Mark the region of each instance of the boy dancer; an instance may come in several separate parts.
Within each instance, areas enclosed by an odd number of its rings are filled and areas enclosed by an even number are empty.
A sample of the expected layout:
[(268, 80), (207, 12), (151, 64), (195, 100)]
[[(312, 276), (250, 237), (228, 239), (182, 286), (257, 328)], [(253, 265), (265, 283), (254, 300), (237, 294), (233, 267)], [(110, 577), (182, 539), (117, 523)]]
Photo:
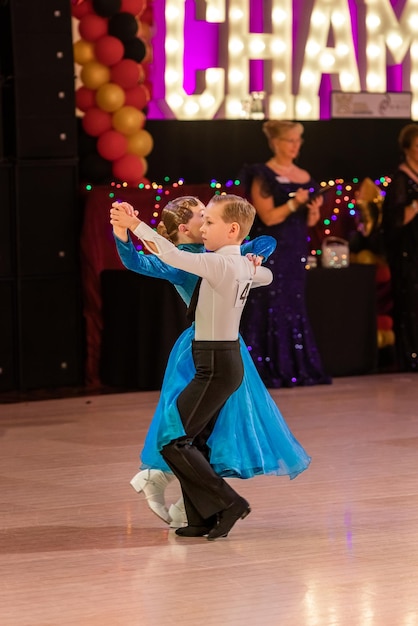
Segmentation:
[[(196, 369), (195, 377), (178, 397), (177, 404), (182, 423), (179, 427), (179, 436), (163, 447), (161, 454), (181, 483), (189, 525), (176, 531), (179, 536), (208, 536), (209, 541), (227, 535), (238, 519), (246, 517), (250, 511), (249, 504), (222, 478), (216, 474), (209, 463), (206, 443), (213, 429), (219, 412), (226, 400), (241, 384), (243, 372), (238, 336), (241, 314), (250, 287), (269, 284), (273, 278), (269, 269), (260, 266), (256, 267), (252, 261), (240, 255), (240, 244), (248, 234), (255, 216), (255, 208), (241, 197), (231, 195), (213, 196), (206, 209), (201, 230), (205, 247), (216, 254), (193, 254), (181, 251), (133, 215), (129, 218), (127, 225), (144, 243), (149, 249), (170, 265), (196, 274), (202, 278), (195, 314), (195, 337), (193, 343), (193, 357)], [(123, 218), (126, 224), (126, 211), (115, 202), (111, 210), (111, 223), (117, 227)]]

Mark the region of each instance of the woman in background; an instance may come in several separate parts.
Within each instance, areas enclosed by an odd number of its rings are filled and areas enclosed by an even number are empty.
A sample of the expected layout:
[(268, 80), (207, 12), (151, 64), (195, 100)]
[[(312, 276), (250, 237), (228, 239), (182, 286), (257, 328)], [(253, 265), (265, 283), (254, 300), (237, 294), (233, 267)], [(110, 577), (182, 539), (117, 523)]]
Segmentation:
[(418, 371), (418, 124), (412, 123), (404, 126), (399, 135), (399, 145), (403, 155), (402, 161), (393, 176), (384, 202), (382, 223), (387, 259), (391, 273), (396, 359), (396, 366), (401, 371)]
[(263, 124), (263, 131), (266, 136), (273, 155), (267, 162), (244, 166), (242, 177), (247, 195), (258, 212), (250, 236), (271, 235), (277, 240), (277, 246), (267, 262), (274, 275), (273, 282), (270, 286), (249, 295), (242, 319), (241, 328), (243, 336), (259, 374), (267, 387), (276, 388), (330, 383), (331, 379), (324, 371), (308, 318), (305, 302), (306, 265), (308, 250), (308, 227), (316, 225), (320, 218), (320, 208), (324, 198), (318, 193), (319, 186), (306, 170), (300, 168), (294, 162), (298, 155), (302, 144), (303, 125), (296, 122), (271, 119)]

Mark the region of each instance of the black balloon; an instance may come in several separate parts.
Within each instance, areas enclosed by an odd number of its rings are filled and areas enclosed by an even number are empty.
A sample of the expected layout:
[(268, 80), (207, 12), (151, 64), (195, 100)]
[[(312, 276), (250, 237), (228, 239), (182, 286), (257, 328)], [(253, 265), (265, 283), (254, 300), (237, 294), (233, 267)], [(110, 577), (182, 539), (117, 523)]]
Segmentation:
[(143, 41), (137, 38), (135, 38), (128, 41), (124, 42), (124, 58), (131, 59), (139, 63), (143, 60), (146, 54), (146, 47)]
[(106, 18), (111, 17), (116, 14), (120, 10), (121, 6), (121, 0), (93, 0), (92, 5), (96, 14), (102, 17)]
[(135, 18), (131, 13), (122, 12), (114, 15), (109, 19), (108, 28), (108, 34), (117, 38), (124, 42), (134, 38), (138, 30), (138, 24)]

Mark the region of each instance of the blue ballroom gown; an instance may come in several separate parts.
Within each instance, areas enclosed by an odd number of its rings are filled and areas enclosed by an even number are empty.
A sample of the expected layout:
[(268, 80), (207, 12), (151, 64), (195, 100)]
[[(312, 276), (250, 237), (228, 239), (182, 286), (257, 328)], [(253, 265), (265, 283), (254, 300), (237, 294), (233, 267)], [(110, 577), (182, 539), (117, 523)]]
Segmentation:
[[(240, 336), (241, 351), (244, 367), (244, 377), (240, 386), (228, 400), (221, 410), (212, 433), (207, 443), (210, 450), (210, 462), (215, 471), (223, 477), (249, 478), (260, 474), (287, 475), (293, 479), (310, 465), (311, 458), (290, 431), (277, 406), (260, 378), (244, 342)], [(158, 403), (141, 452), (141, 469), (159, 469), (165, 472), (171, 472), (160, 453), (162, 447), (185, 433), (177, 407), (177, 397), (194, 377), (195, 371), (192, 353), (192, 340), (194, 336), (194, 324), (181, 334), (172, 349), (168, 361)], [(126, 244), (115, 237), (117, 249), (122, 262), (126, 268), (146, 276), (166, 279), (174, 285), (187, 306), (197, 281), (196, 276), (167, 265), (157, 256), (139, 253), (130, 239)], [(276, 246), (275, 240), (267, 235), (243, 244), (241, 248), (243, 254), (250, 252), (268, 257)], [(204, 252), (201, 244), (183, 244), (178, 248), (193, 252)]]

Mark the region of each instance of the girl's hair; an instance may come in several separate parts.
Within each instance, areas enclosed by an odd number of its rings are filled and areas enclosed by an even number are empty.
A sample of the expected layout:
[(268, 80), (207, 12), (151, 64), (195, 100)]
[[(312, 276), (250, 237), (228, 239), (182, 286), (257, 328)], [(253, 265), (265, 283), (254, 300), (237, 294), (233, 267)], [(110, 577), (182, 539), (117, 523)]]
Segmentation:
[(410, 123), (412, 124), (408, 124), (401, 129), (398, 140), (400, 149), (403, 151), (410, 148), (414, 139), (418, 136), (418, 124), (414, 123)]
[(240, 234), (243, 240), (249, 233), (256, 214), (256, 211), (253, 205), (243, 197), (232, 194), (217, 194), (212, 197), (207, 206), (211, 204), (223, 203), (222, 218), (224, 222), (228, 223), (237, 222), (240, 227)]
[(191, 196), (183, 196), (172, 200), (165, 206), (161, 213), (161, 220), (157, 227), (157, 232), (161, 235), (168, 239), (173, 243), (176, 244), (178, 239), (178, 228), (180, 224), (187, 224), (193, 216), (193, 212), (190, 207), (195, 207), (202, 203), (198, 198)]
[(302, 135), (304, 131), (303, 125), (299, 122), (292, 121), (286, 120), (276, 120), (272, 119), (265, 122), (262, 127), (262, 131), (267, 137), (270, 148), (272, 148), (272, 144), (271, 141), (281, 137), (291, 130), (296, 129), (299, 131), (300, 135)]

